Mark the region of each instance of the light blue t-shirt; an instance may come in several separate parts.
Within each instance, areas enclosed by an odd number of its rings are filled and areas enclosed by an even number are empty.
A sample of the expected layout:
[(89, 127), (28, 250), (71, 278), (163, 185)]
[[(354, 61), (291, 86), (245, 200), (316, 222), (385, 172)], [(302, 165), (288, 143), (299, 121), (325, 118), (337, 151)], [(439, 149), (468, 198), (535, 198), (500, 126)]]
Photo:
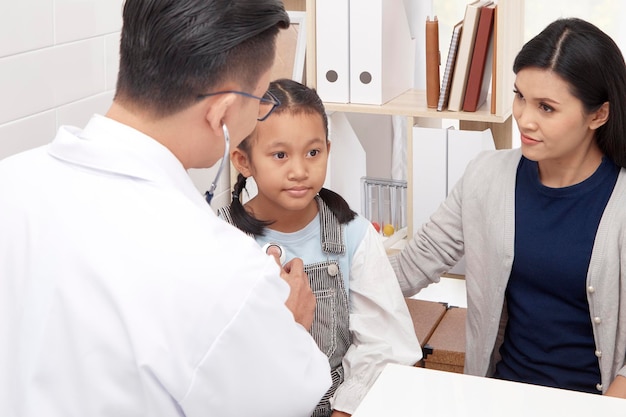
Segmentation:
[(271, 242), (280, 244), (285, 252), (285, 262), (295, 258), (301, 258), (305, 265), (331, 260), (336, 260), (342, 273), (346, 290), (349, 291), (349, 274), (351, 266), (351, 261), (355, 252), (362, 240), (368, 227), (371, 227), (370, 222), (363, 217), (357, 216), (350, 222), (341, 226), (344, 230), (344, 242), (346, 246), (346, 252), (342, 255), (323, 252), (321, 244), (321, 235), (320, 218), (318, 213), (312, 221), (302, 229), (296, 232), (286, 233), (275, 231), (268, 228), (265, 229), (265, 235), (256, 237), (256, 241), (262, 246)]

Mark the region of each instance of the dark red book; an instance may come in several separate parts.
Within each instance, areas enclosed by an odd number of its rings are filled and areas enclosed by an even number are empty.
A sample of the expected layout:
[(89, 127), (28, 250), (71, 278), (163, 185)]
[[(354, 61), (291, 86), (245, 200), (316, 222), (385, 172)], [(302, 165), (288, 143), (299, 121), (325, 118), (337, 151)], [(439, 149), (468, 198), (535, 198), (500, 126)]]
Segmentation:
[(470, 112), (474, 112), (486, 101), (492, 72), (491, 66), (493, 50), (493, 33), (495, 5), (492, 5), (481, 8), (468, 78), (463, 105), (463, 111)]

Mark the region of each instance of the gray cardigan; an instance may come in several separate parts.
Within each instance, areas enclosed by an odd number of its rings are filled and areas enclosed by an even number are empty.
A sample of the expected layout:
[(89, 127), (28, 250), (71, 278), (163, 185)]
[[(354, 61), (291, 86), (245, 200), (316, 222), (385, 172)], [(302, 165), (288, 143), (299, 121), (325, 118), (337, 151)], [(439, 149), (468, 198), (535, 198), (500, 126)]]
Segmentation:
[[(493, 374), (506, 322), (505, 291), (511, 270), (514, 256), (515, 194), (516, 171), (521, 155), (520, 149), (483, 152), (469, 164), (464, 175), (430, 220), (422, 226), (401, 253), (390, 259), (405, 296), (412, 296), (433, 282), (438, 282), (441, 274), (447, 271), (465, 254), (468, 310), (466, 328), (465, 373), (481, 376), (489, 376)], [(626, 354), (626, 169), (621, 169), (616, 185), (599, 224), (587, 276), (587, 295), (602, 380), (602, 392), (606, 390), (617, 374), (626, 376), (625, 358)]]

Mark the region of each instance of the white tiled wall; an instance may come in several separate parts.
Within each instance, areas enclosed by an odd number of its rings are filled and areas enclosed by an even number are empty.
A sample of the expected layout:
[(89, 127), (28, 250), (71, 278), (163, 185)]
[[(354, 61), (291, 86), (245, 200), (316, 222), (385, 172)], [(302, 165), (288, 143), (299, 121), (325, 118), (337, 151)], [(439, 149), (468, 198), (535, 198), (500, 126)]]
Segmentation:
[[(59, 126), (67, 124), (83, 127), (94, 113), (105, 114), (113, 98), (119, 62), (119, 38), (122, 21), (123, 0), (1, 0), (0, 9), (0, 159), (15, 153), (51, 142)], [(228, 202), (229, 173), (226, 169), (221, 178), (214, 201), (214, 207)], [(215, 169), (192, 171), (191, 176), (200, 190), (207, 189), (214, 176)]]
[(119, 33), (121, 26), (121, 13), (123, 0), (21, 0), (17, 1), (3, 1), (0, 17), (0, 156), (4, 156), (51, 140), (58, 126), (67, 123), (83, 125), (94, 112), (103, 113), (107, 110), (113, 95), (117, 73)]

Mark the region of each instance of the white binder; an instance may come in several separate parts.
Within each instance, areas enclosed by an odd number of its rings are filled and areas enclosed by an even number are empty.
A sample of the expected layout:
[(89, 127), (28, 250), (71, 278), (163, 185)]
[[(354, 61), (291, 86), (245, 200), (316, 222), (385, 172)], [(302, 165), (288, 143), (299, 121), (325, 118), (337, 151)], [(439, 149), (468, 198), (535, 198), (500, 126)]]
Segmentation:
[(404, 0), (350, 0), (350, 103), (381, 105), (409, 89), (414, 87), (415, 41), (411, 36)]
[(469, 162), (477, 156), (482, 150), (491, 150), (495, 149), (493, 137), (490, 128), (483, 131), (456, 130), (452, 129), (448, 131), (448, 171), (447, 176), (448, 180), (447, 189), (447, 193), (451, 192), (453, 187), (462, 176)]
[(326, 102), (348, 103), (350, 99), (349, 44), (349, 10), (350, 0), (316, 0), (316, 51), (317, 71), (316, 89), (322, 100)]
[(331, 142), (330, 159), (327, 171), (326, 181), (324, 186), (340, 194), (348, 203), (353, 210), (361, 214), (361, 177), (366, 176), (366, 153), (345, 114), (341, 112), (333, 112), (329, 117), (329, 138)]
[[(483, 131), (448, 130), (448, 177), (447, 193), (451, 192), (453, 188), (464, 173), (468, 163), (484, 150), (491, 150), (495, 149), (493, 137), (490, 128)], [(465, 258), (463, 257), (448, 273), (465, 275)]]
[[(456, 130), (452, 128), (446, 129), (429, 128), (414, 126), (412, 142), (412, 181), (413, 185), (412, 206), (412, 227), (410, 237), (427, 221), (445, 199), (455, 185), (462, 176), (469, 162), (484, 150), (495, 149), (492, 133), (490, 129), (479, 131)], [(465, 262), (464, 256), (448, 273), (465, 275)]]
[(412, 228), (409, 232), (411, 236), (427, 221), (445, 199), (447, 194), (447, 129), (414, 126), (412, 134), (412, 152), (411, 156), (412, 172), (412, 197), (411, 201), (412, 209)]

